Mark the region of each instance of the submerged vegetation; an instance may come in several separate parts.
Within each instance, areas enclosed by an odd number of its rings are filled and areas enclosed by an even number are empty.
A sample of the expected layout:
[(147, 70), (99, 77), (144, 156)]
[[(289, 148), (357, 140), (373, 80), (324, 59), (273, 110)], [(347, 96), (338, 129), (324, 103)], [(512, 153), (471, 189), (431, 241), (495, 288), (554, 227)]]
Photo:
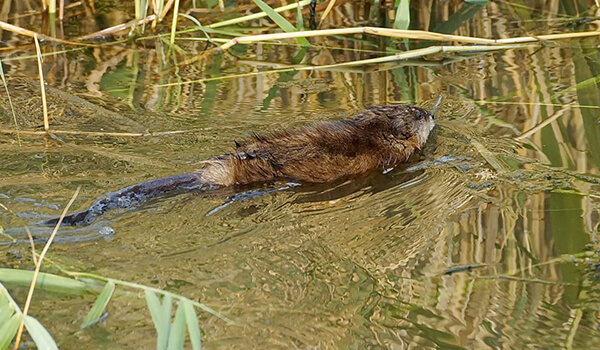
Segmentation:
[[(597, 343), (589, 336), (576, 339), (580, 325), (593, 325), (598, 300), (592, 278), (556, 282), (550, 278), (559, 275), (594, 275), (579, 267), (598, 259), (598, 167), (600, 165), (600, 124), (598, 124), (600, 60), (598, 54), (597, 1), (86, 1), (6, 0), (0, 10), (0, 73), (5, 97), (0, 101), (0, 132), (5, 136), (3, 153), (44, 144), (47, 148), (66, 147), (65, 152), (30, 167), (80, 186), (81, 176), (96, 166), (114, 170), (118, 179), (133, 163), (167, 171), (173, 165), (162, 160), (97, 148), (95, 142), (128, 146), (130, 142), (148, 142), (148, 149), (156, 148), (167, 136), (197, 140), (199, 134), (234, 128), (249, 121), (244, 117), (222, 122), (216, 112), (228, 109), (244, 113), (246, 97), (253, 88), (259, 111), (270, 109), (277, 98), (287, 101), (287, 108), (302, 111), (302, 100), (325, 101), (335, 94), (334, 107), (359, 107), (374, 102), (431, 103), (441, 93), (445, 97), (439, 145), (427, 175), (419, 175), (413, 183), (444, 175), (434, 196), (428, 188), (395, 203), (389, 196), (365, 206), (359, 217), (381, 231), (375, 233), (355, 223), (359, 233), (342, 242), (337, 234), (320, 237), (340, 250), (326, 253), (303, 241), (264, 260), (289, 267), (290, 275), (262, 266), (271, 275), (253, 279), (244, 274), (249, 259), (237, 261), (243, 287), (231, 287), (219, 280), (212, 301), (230, 301), (214, 309), (180, 293), (89, 272), (76, 272), (46, 257), (59, 226), (48, 235), (28, 233), (24, 240), (30, 242), (30, 261), (11, 265), (0, 260), (0, 349), (19, 345), (23, 326), (39, 348), (58, 348), (50, 326), (48, 330), (28, 310), (35, 308), (34, 290), (96, 299), (80, 328), (92, 327), (108, 317), (105, 311), (112, 299), (134, 302), (142, 292), (155, 330), (157, 349), (182, 349), (186, 336), (193, 349), (201, 348), (202, 323), (199, 322), (196, 307), (229, 325), (244, 323), (234, 317), (245, 312), (260, 313), (237, 292), (262, 285), (264, 291), (278, 293), (273, 277), (308, 295), (301, 283), (289, 276), (308, 270), (306, 283), (333, 295), (323, 319), (342, 325), (351, 322), (364, 306), (346, 305), (345, 299), (368, 300), (378, 308), (368, 310), (362, 321), (382, 319), (377, 325), (387, 337), (405, 325), (386, 324), (400, 319), (417, 328), (426, 346), (453, 346), (460, 342), (449, 331), (418, 323), (431, 312), (423, 298), (451, 304), (452, 293), (433, 281), (468, 272), (479, 273), (471, 281), (457, 276), (457, 290), (490, 289), (501, 280), (559, 286), (589, 305), (574, 305), (568, 320), (556, 318), (568, 328), (567, 337), (556, 342), (567, 348)], [(293, 313), (300, 314), (303, 332), (274, 344), (321, 345), (318, 331), (311, 337), (312, 305), (294, 304)], [(348, 227), (341, 208), (328, 208), (342, 199), (299, 199), (306, 211), (335, 210), (331, 225)], [(527, 312), (525, 287), (500, 291), (515, 304), (513, 325)], [(354, 338), (333, 332), (328, 347), (362, 346), (368, 327), (357, 329)], [(456, 266), (445, 266), (439, 262), (411, 275), (405, 271), (425, 262), (432, 244)], [(488, 333), (480, 343), (502, 348), (500, 325), (485, 319), (480, 325)], [(12, 227), (32, 224), (0, 203)], [(273, 225), (272, 232), (306, 228), (312, 234), (322, 223), (309, 221), (303, 227)], [(544, 242), (551, 237), (560, 248), (554, 257), (544, 250)], [(422, 291), (414, 300), (393, 304), (399, 294)], [(547, 210), (545, 202), (553, 203), (547, 229), (537, 211)], [(240, 223), (234, 219), (224, 219), (211, 229), (233, 228)], [(397, 188), (378, 188), (370, 196), (391, 192), (398, 198)], [(19, 286), (31, 286), (21, 308), (15, 300), (24, 299)], [(218, 84), (231, 84), (238, 93), (228, 95)], [(182, 123), (156, 121), (161, 112)], [(224, 285), (235, 291), (226, 298), (218, 298)], [(376, 83), (366, 74), (374, 72), (386, 75)], [(40, 254), (35, 243), (40, 236), (47, 242)], [(1, 232), (7, 243), (18, 240), (10, 232)], [(261, 254), (265, 243), (247, 242)], [(204, 118), (200, 125), (191, 121), (191, 113)], [(573, 229), (573, 242), (559, 234)], [(450, 222), (470, 204), (473, 210)], [(410, 234), (394, 231), (399, 227), (413, 229)], [(486, 61), (485, 55), (497, 55), (498, 61)], [(498, 236), (484, 236), (483, 226)], [(424, 236), (423, 241), (407, 241), (412, 236)], [(239, 212), (256, 213), (258, 205)], [(483, 261), (467, 261), (471, 253)]]

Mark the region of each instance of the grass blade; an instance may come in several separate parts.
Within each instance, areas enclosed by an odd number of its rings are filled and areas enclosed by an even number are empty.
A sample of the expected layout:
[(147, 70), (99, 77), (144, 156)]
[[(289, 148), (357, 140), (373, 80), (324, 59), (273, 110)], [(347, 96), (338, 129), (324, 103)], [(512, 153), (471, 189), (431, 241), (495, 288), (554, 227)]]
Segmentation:
[(410, 22), (410, 11), (409, 7), (410, 3), (410, 0), (397, 0), (397, 9), (393, 26), (394, 29), (398, 29), (405, 30), (409, 28)]
[(183, 348), (185, 337), (186, 323), (185, 310), (181, 302), (177, 310), (169, 336), (167, 350), (178, 350)]
[(12, 101), (9, 91), (6, 78), (4, 74), (2, 60), (0, 60), (0, 77), (2, 80), (7, 96), (7, 97), (12, 114), (15, 125), (16, 134), (19, 147), (21, 146), (21, 142), (19, 130), (19, 126), (16, 117), (16, 115)]
[(30, 316), (25, 316), (24, 322), (28, 332), (33, 339), (38, 349), (45, 349), (50, 350), (54, 349), (59, 350), (57, 345), (50, 334), (43, 326), (38, 320)]
[(185, 317), (189, 335), (193, 350), (201, 350), (201, 336), (200, 329), (197, 316), (194, 308), (191, 302), (187, 299), (182, 299), (179, 307), (183, 307), (185, 311)]
[(172, 298), (168, 295), (164, 297), (162, 303), (154, 292), (146, 290), (145, 293), (147, 304), (157, 332), (157, 349), (166, 349), (168, 342), (171, 323)]
[(299, 2), (297, 8), (296, 6), (297, 11), (296, 28), (296, 30), (300, 31), (304, 30), (304, 22), (302, 14), (302, 8)]
[(287, 32), (292, 32), (296, 31), (293, 25), (290, 23), (282, 16), (261, 0), (253, 0), (256, 5), (264, 12), (268, 15), (271, 20), (284, 31)]
[[(276, 24), (285, 32), (295, 32), (297, 29), (282, 16), (261, 0), (253, 0), (260, 9), (268, 15), (271, 20)], [(297, 37), (299, 38), (295, 38), (300, 45), (310, 46), (310, 44), (307, 39), (302, 37)]]
[(149, 310), (151, 314), (153, 321), (155, 325), (159, 325), (161, 321), (161, 305), (160, 301), (154, 292), (149, 291), (145, 291), (145, 296)]
[(0, 291), (0, 325), (4, 324), (12, 315), (13, 313), (13, 309), (8, 299), (4, 294), (4, 293)]
[(175, 3), (173, 11), (173, 16), (171, 30), (170, 41), (170, 45), (173, 46), (175, 39), (176, 30), (177, 26), (179, 11), (179, 0), (175, 0)]
[(455, 32), (458, 28), (462, 26), (476, 14), (484, 8), (485, 3), (469, 3), (467, 0), (460, 9), (455, 12), (445, 21), (441, 23), (437, 24), (432, 29), (430, 26), (430, 30), (434, 32), (450, 34)]
[(18, 330), (22, 320), (22, 315), (20, 310), (16, 304), (12, 299), (2, 284), (0, 284), (0, 350), (6, 349), (10, 345)]
[[(179, 295), (165, 291), (162, 291), (155, 288), (146, 286), (139, 284), (116, 279), (108, 278), (88, 273), (82, 273), (62, 270), (67, 274), (77, 278), (82, 281), (97, 281), (99, 280), (104, 282), (113, 281), (117, 285), (140, 290), (150, 293), (154, 293), (156, 295), (147, 295), (147, 299), (154, 297), (157, 301), (152, 305), (153, 307), (155, 303), (159, 308), (162, 307), (156, 294), (165, 295), (165, 301), (167, 297), (171, 300), (175, 299), (180, 300), (184, 298)], [(192, 305), (217, 317), (230, 324), (235, 324), (236, 322), (221, 314), (215, 310), (199, 302), (187, 299)], [(170, 309), (169, 314), (170, 316)]]
[[(80, 295), (86, 292), (86, 284), (80, 281), (73, 279), (46, 273), (39, 273), (35, 288), (40, 288), (47, 291), (70, 294)], [(29, 286), (33, 279), (34, 272), (25, 270), (15, 269), (0, 268), (0, 282), (7, 284), (12, 284), (20, 286)]]
[[(206, 27), (210, 28), (216, 28), (221, 27), (228, 26), (244, 22), (267, 16), (266, 12), (257, 13), (245, 16), (233, 18), (233, 19), (223, 21), (211, 24)], [(290, 4), (280, 7), (274, 9), (275, 12), (281, 12), (291, 10), (298, 5), (303, 7), (309, 4), (312, 0), (303, 0), (296, 3)]]
[(96, 323), (101, 316), (111, 298), (115, 288), (114, 282), (110, 281), (105, 284), (105, 285), (95, 302), (83, 323), (81, 327), (82, 329)]
[(22, 319), (22, 317), (20, 314), (14, 313), (10, 319), (4, 322), (0, 323), (0, 350), (4, 350), (9, 346), (13, 339), (18, 329)]

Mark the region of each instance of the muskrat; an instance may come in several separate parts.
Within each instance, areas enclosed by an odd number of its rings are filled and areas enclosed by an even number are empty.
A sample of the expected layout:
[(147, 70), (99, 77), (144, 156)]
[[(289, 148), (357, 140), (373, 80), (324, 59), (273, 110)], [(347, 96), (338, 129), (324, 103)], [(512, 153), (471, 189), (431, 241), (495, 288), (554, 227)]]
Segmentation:
[[(410, 105), (371, 106), (351, 120), (332, 121), (264, 136), (255, 135), (245, 142), (236, 144), (235, 152), (212, 158), (204, 162), (203, 168), (195, 172), (182, 174), (151, 180), (126, 187), (100, 198), (88, 209), (65, 216), (61, 224), (70, 225), (86, 224), (94, 221), (96, 217), (113, 208), (126, 208), (162, 193), (184, 187), (200, 187), (209, 188), (256, 183), (282, 179), (312, 183), (323, 183), (363, 173), (376, 168), (388, 168), (405, 161), (424, 145), (434, 124), (434, 114), (424, 109)], [(48, 225), (55, 225), (58, 221), (57, 217), (42, 223)]]

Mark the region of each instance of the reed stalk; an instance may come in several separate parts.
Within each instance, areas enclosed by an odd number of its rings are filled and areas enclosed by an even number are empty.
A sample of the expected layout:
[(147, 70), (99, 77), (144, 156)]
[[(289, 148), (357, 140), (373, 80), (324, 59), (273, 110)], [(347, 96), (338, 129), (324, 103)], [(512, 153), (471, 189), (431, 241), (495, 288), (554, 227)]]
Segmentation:
[(167, 14), (168, 12), (171, 8), (173, 6), (174, 0), (168, 0), (168, 2), (163, 6), (162, 10), (159, 15), (158, 20), (161, 21), (162, 21)]
[(179, 7), (180, 2), (179, 0), (175, 0), (173, 12), (173, 16), (171, 28), (170, 43), (171, 46), (175, 45), (174, 44), (176, 31), (178, 19)]
[(432, 32), (416, 30), (406, 30), (372, 27), (360, 27), (356, 28), (347, 28), (281, 33), (267, 34), (237, 37), (225, 44), (220, 46), (220, 50), (226, 50), (239, 43), (250, 43), (273, 40), (289, 39), (301, 37), (315, 37), (333, 35), (366, 34), (397, 38), (420, 40), (442, 41), (469, 44), (494, 45), (498, 46), (501, 45), (538, 42), (553, 40), (569, 39), (596, 36), (600, 36), (600, 31), (594, 31), (571, 33), (553, 34), (500, 39), (490, 39), (444, 34)]
[(319, 22), (319, 28), (323, 22), (327, 17), (334, 6), (335, 6), (336, 0), (332, 0), (331, 2), (330, 0), (326, 8), (321, 16), (321, 18)]
[(157, 85), (161, 87), (168, 86), (178, 86), (178, 85), (230, 79), (266, 74), (281, 73), (293, 71), (304, 71), (331, 70), (339, 68), (361, 66), (370, 64), (391, 62), (422, 57), (444, 52), (448, 53), (452, 52), (456, 53), (467, 52), (471, 53), (478, 52), (482, 52), (511, 49), (512, 48), (523, 48), (523, 44), (517, 45), (489, 46), (435, 46), (403, 52), (393, 55), (370, 59), (360, 60), (320, 66), (294, 66), (286, 68), (232, 75), (215, 77), (174, 83), (161, 84)]
[(38, 67), (40, 82), (40, 88), (42, 101), (43, 113), (44, 128), (47, 133), (49, 130), (49, 124), (47, 104), (45, 86), (44, 78), (43, 73), (42, 59), (41, 52), (38, 39), (36, 34), (34, 40), (36, 48)]
[(78, 46), (85, 46), (96, 47), (99, 45), (92, 45), (90, 44), (71, 41), (61, 39), (39, 33), (23, 28), (1, 21), (0, 22), (0, 29), (8, 31), (22, 35), (32, 38), (36, 36), (40, 39), (63, 44)]
[[(52, 130), (52, 134), (61, 135), (75, 135), (101, 137), (156, 137), (174, 135), (191, 133), (212, 130), (212, 128), (197, 128), (195, 129), (158, 132), (132, 133), (120, 132), (94, 132), (82, 131), (60, 130)], [(0, 129), (0, 133), (5, 134), (37, 135), (45, 135), (48, 133), (44, 131), (23, 130), (15, 129)]]
[(3, 70), (3, 64), (1, 59), (0, 62), (0, 77), (2, 80), (5, 90), (13, 118), (13, 119), (15, 126), (17, 141), (20, 148), (22, 144), (19, 131), (19, 126), (17, 121), (16, 114), (10, 93), (8, 87), (8, 83)]
[(30, 307), (33, 294), (42, 263), (46, 254), (48, 251), (61, 224), (63, 219), (66, 215), (72, 204), (78, 195), (80, 188), (79, 186), (75, 192), (71, 199), (67, 205), (64, 209), (53, 231), (45, 245), (37, 261), (32, 281), (29, 290), (25, 304), (23, 310), (23, 320), (22, 320), (16, 337), (14, 349), (18, 350), (23, 331), (25, 317), (28, 313), (29, 307)]
[(56, 14), (56, 0), (48, 0), (48, 13), (52, 15)]

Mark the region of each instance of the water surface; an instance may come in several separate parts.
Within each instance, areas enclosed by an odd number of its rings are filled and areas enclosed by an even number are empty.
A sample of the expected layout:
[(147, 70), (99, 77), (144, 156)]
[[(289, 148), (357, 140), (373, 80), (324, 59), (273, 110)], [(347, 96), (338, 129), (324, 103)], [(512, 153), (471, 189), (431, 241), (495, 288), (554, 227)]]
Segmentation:
[[(368, 36), (313, 39), (314, 47), (304, 50), (292, 42), (286, 46), (263, 43), (237, 47), (229, 54), (217, 54), (177, 67), (182, 57), (165, 58), (161, 40), (63, 52), (47, 45), (45, 62), (52, 129), (116, 133), (111, 135), (57, 134), (57, 139), (23, 134), (20, 147), (14, 134), (0, 134), (0, 202), (11, 211), (1, 210), (0, 225), (20, 239), (23, 232), (15, 229), (59, 214), (79, 185), (82, 191), (72, 210), (85, 209), (97, 196), (137, 182), (198, 169), (205, 158), (231, 151), (234, 140), (242, 140), (252, 132), (265, 133), (333, 119), (349, 118), (366, 106), (410, 102), (430, 108), (441, 93), (445, 98), (427, 146), (411, 162), (384, 174), (380, 171), (333, 184), (291, 186), (283, 181), (256, 187), (185, 193), (159, 198), (134, 209), (112, 211), (94, 225), (78, 231), (63, 230), (50, 258), (71, 270), (84, 271), (163, 288), (207, 304), (239, 323), (234, 326), (207, 314), (200, 314), (205, 348), (595, 348), (600, 345), (597, 277), (592, 270), (593, 250), (598, 248), (598, 167), (600, 163), (599, 93), (596, 76), (600, 73), (597, 38), (544, 43), (490, 53), (448, 56), (344, 69), (255, 74), (283, 64), (324, 65), (374, 55), (387, 40)], [(85, 343), (90, 348), (154, 348), (155, 332), (142, 297), (121, 293), (109, 304), (107, 321), (86, 331), (78, 328), (94, 299), (46, 294), (37, 298), (32, 311), (65, 349)], [(527, 11), (494, 1), (459, 21), (455, 34), (485, 37), (505, 37), (539, 33), (595, 29), (594, 23), (568, 28), (566, 21), (545, 19), (584, 16), (552, 5), (535, 6)], [(1, 54), (20, 127), (32, 131), (41, 125), (36, 63), (29, 48)], [(28, 244), (0, 246), (0, 267), (30, 268)], [(0, 103), (1, 128), (15, 128), (5, 98)], [(433, 29), (427, 10), (415, 15), (414, 28)], [(201, 53), (206, 44), (183, 40), (180, 44), (190, 55)], [(187, 131), (171, 135), (132, 137), (121, 133)], [(363, 8), (348, 3), (339, 10), (360, 18)], [(449, 19), (440, 9), (432, 15), (439, 23)], [(37, 238), (48, 234), (33, 226)], [(115, 234), (100, 234), (108, 226)]]

